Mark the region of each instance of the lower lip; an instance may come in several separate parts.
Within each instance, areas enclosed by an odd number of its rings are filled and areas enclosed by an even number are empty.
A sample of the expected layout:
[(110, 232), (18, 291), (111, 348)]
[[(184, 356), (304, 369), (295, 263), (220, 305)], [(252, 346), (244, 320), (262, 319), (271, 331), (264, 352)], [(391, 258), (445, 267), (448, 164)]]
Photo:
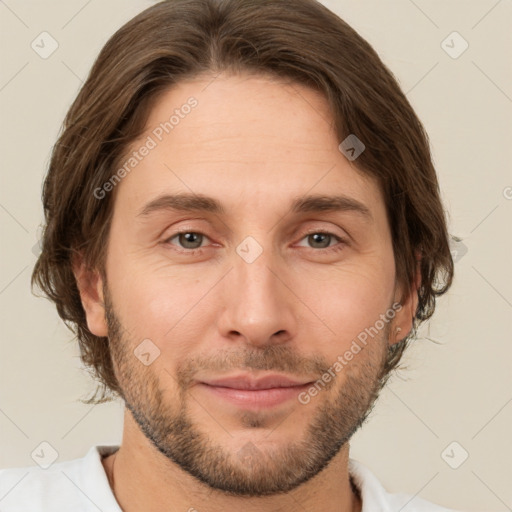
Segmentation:
[(278, 405), (294, 398), (297, 399), (299, 394), (309, 388), (311, 383), (299, 386), (286, 387), (254, 390), (237, 389), (225, 387), (215, 386), (200, 383), (200, 386), (215, 395), (237, 406), (254, 407), (269, 407)]

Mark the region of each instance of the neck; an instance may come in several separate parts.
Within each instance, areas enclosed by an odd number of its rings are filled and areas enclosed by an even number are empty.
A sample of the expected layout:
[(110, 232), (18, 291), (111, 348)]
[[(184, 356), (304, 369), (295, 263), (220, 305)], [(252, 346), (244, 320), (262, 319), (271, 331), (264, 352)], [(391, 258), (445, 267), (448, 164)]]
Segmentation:
[(341, 451), (322, 472), (313, 479), (287, 494), (275, 496), (250, 498), (229, 496), (205, 486), (166, 459), (164, 463), (167, 468), (164, 475), (159, 469), (159, 464), (154, 465), (142, 453), (130, 448), (125, 445), (102, 461), (112, 490), (123, 512), (131, 512), (143, 509), (148, 512), (160, 510), (208, 510), (212, 512), (243, 510), (249, 512), (264, 510), (278, 512), (296, 511), (298, 502), (303, 510), (315, 510), (320, 509), (324, 512), (362, 512), (362, 502), (357, 489), (351, 480), (348, 471), (348, 458)]
[(102, 461), (112, 490), (117, 501), (123, 512), (133, 512), (142, 510), (146, 512), (188, 510), (193, 511), (226, 512), (242, 510), (246, 512), (257, 512), (264, 510), (271, 512), (279, 512), (296, 511), (298, 502), (304, 510), (322, 510), (322, 512), (361, 512), (362, 506), (361, 499), (351, 483), (348, 471), (349, 444), (344, 445), (337, 454), (322, 471), (308, 481), (289, 492), (270, 496), (247, 497), (233, 496), (212, 488), (196, 479), (158, 451), (140, 430), (130, 414), (125, 410), (125, 416), (122, 443), (119, 450)]

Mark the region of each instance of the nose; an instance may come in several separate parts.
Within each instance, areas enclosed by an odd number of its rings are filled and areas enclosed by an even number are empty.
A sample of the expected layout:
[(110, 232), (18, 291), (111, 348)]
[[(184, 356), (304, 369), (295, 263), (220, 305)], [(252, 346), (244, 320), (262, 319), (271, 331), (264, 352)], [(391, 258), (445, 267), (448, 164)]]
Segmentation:
[(235, 253), (233, 257), (233, 268), (223, 281), (223, 308), (218, 321), (218, 326), (222, 336), (233, 341), (242, 341), (247, 344), (257, 347), (263, 347), (269, 344), (281, 344), (287, 342), (295, 337), (297, 333), (297, 302), (286, 283), (282, 268), (280, 273), (269, 250), (262, 253), (256, 260), (249, 263)]

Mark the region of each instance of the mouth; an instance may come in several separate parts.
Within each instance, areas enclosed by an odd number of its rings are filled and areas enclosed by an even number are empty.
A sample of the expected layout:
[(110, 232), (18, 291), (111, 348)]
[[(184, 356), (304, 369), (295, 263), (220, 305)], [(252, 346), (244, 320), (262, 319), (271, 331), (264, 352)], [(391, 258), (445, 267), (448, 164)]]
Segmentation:
[(273, 407), (284, 403), (292, 399), (297, 399), (298, 395), (309, 387), (314, 381), (302, 379), (295, 379), (282, 375), (267, 375), (259, 379), (257, 379), (247, 374), (220, 379), (216, 379), (206, 380), (199, 383), (199, 387), (212, 396), (219, 398), (238, 407), (261, 408)]

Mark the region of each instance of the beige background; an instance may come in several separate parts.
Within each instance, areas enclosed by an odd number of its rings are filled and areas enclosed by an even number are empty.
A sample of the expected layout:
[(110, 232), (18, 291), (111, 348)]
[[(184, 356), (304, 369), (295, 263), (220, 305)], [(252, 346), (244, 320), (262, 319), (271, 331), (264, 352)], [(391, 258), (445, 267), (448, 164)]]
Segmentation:
[[(392, 379), (367, 423), (353, 438), (351, 456), (366, 464), (391, 492), (407, 492), (451, 507), (472, 511), (512, 511), (512, 444), (510, 440), (512, 413), (512, 328), (511, 216), (512, 210), (511, 136), (512, 106), (512, 6), (510, 1), (324, 0), (334, 10), (372, 44), (395, 74), (429, 133), (444, 200), (450, 216), (450, 233), (463, 237), (464, 247), (458, 246), (455, 283), (449, 294), (440, 300), (437, 313), (405, 359), (410, 368)], [(83, 456), (92, 444), (119, 444), (122, 425), (122, 405), (85, 406), (76, 400), (92, 391), (94, 385), (80, 364), (76, 344), (48, 301), (32, 296), (29, 285), (42, 210), (40, 198), (42, 180), (63, 118), (102, 45), (118, 27), (153, 2), (138, 0), (68, 0), (64, 1), (0, 0), (2, 69), (0, 78), (1, 132), (1, 162), (0, 215), (2, 244), (0, 286), (1, 341), (0, 378), (0, 467), (34, 465), (30, 454), (45, 440), (57, 450), (60, 461)], [(47, 30), (60, 46), (45, 60), (31, 49), (31, 42)], [(449, 57), (441, 42), (456, 30), (470, 46), (457, 58)], [(464, 42), (452, 38), (447, 40), (456, 52)], [(444, 459), (455, 465), (468, 452), (469, 458), (455, 470)]]

